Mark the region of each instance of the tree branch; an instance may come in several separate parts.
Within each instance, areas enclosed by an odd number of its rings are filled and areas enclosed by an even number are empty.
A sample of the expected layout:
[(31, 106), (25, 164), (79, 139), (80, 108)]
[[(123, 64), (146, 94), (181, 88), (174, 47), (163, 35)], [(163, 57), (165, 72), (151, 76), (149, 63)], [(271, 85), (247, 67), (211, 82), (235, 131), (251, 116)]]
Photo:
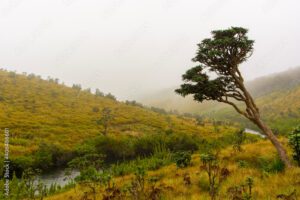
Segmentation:
[(231, 102), (226, 99), (219, 99), (219, 102), (221, 102), (231, 105), (237, 112), (241, 114), (247, 118), (251, 120), (253, 119), (248, 113), (241, 110), (235, 103)]

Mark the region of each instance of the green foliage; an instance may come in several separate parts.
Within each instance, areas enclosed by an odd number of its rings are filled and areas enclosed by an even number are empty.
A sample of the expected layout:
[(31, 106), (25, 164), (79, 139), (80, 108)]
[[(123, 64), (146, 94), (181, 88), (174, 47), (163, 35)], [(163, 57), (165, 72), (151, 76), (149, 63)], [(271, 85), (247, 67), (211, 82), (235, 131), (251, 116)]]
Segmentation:
[(152, 134), (139, 137), (135, 137), (122, 136), (118, 137), (112, 136), (99, 136), (95, 139), (86, 141), (85, 143), (77, 147), (77, 152), (78, 156), (80, 156), (91, 153), (100, 154), (104, 156), (104, 160), (106, 164), (131, 160), (136, 158), (153, 157), (153, 155), (157, 155), (160, 153), (169, 152), (188, 151), (192, 152), (197, 150), (199, 145), (199, 140), (192, 136), (185, 134), (173, 134), (169, 135), (159, 134)]
[(100, 174), (93, 166), (89, 166), (89, 167), (82, 169), (81, 168), (80, 175), (75, 178), (75, 181), (80, 184), (86, 186), (91, 190), (91, 194), (93, 195), (93, 199), (96, 200), (97, 187), (99, 186), (101, 182), (100, 181)]
[(61, 166), (65, 164), (70, 160), (71, 160), (72, 155), (69, 154), (69, 152), (54, 144), (47, 143), (42, 141), (39, 145), (38, 149), (31, 155), (24, 156), (20, 156), (12, 160), (12, 164), (14, 167), (14, 171), (18, 173), (18, 176), (24, 170), (29, 168), (32, 167), (37, 168), (43, 171), (45, 171), (49, 170), (58, 166)]
[(134, 150), (137, 156), (141, 156), (141, 157), (153, 155), (155, 151), (157, 146), (165, 142), (163, 137), (159, 135), (148, 135), (150, 136), (146, 136), (136, 139), (133, 145)]
[(261, 156), (258, 160), (259, 168), (263, 171), (267, 173), (278, 173), (284, 171), (285, 167), (284, 163), (277, 157), (274, 159), (270, 159), (272, 160), (262, 157)]
[(132, 142), (129, 138), (123, 137), (115, 138), (117, 137), (109, 137), (101, 136), (103, 137), (98, 137), (95, 141), (95, 146), (97, 153), (105, 155), (105, 161), (109, 162), (113, 162), (120, 161), (133, 158), (134, 156), (134, 151)]
[(212, 200), (215, 200), (216, 198), (219, 186), (219, 183), (217, 182), (219, 171), (219, 162), (217, 158), (217, 154), (215, 155), (214, 155), (210, 153), (208, 154), (201, 154), (200, 157), (202, 164), (201, 169), (206, 171), (207, 175), (208, 175), (209, 187), (209, 193)]
[(103, 134), (106, 135), (108, 134), (108, 129), (111, 124), (111, 123), (113, 119), (112, 110), (110, 108), (106, 107), (104, 109), (103, 107), (102, 114), (101, 118), (97, 121), (97, 124), (102, 125), (104, 128)]
[[(216, 100), (222, 102), (226, 102), (228, 97), (234, 98), (237, 100), (242, 100), (237, 84), (236, 77), (241, 78), (240, 73), (238, 69), (238, 65), (243, 62), (252, 54), (254, 41), (248, 39), (246, 29), (239, 27), (233, 27), (228, 29), (212, 31), (212, 38), (204, 39), (198, 46), (198, 50), (196, 56), (193, 60), (195, 62), (199, 62), (199, 65), (187, 71), (182, 77), (186, 83), (181, 85), (181, 88), (175, 91), (183, 96), (186, 96), (192, 94), (195, 100), (201, 102), (205, 100)], [(217, 75), (217, 78), (211, 80), (209, 77), (204, 71), (206, 68)]]
[(221, 184), (230, 174), (229, 170), (226, 168), (221, 168), (220, 163), (219, 157), (218, 156), (219, 152), (218, 151), (212, 152), (213, 151), (210, 152), (205, 154), (201, 154), (200, 157), (201, 163), (203, 164), (199, 167), (206, 172), (208, 176), (209, 188), (209, 193), (212, 200), (216, 200)]
[(78, 182), (92, 181), (95, 182), (100, 181), (100, 175), (98, 171), (94, 167), (90, 166), (85, 168), (80, 171), (80, 175), (75, 178), (75, 181)]
[(139, 138), (135, 138), (122, 136), (123, 137), (105, 136), (100, 136), (95, 139), (86, 141), (84, 144), (80, 145), (76, 148), (76, 156), (69, 164), (70, 167), (82, 170), (83, 169), (88, 166), (92, 166), (97, 169), (103, 169), (109, 167), (114, 175), (123, 175), (134, 172), (135, 166), (138, 165), (142, 166), (148, 170), (155, 170), (172, 162), (172, 157), (171, 153), (165, 144), (166, 137), (156, 135), (151, 136), (143, 136)]
[(98, 170), (102, 168), (103, 168), (103, 162), (104, 156), (101, 154), (92, 153), (88, 153), (81, 156), (75, 158), (67, 164), (72, 168), (75, 169), (83, 170), (88, 167), (92, 167)]
[(55, 151), (55, 149), (53, 149), (53, 147), (47, 144), (42, 142), (39, 146), (39, 148), (37, 152), (35, 154), (35, 166), (36, 166), (41, 169), (45, 169), (46, 170), (52, 167), (53, 167), (53, 151)]
[(191, 153), (189, 152), (178, 152), (174, 154), (174, 160), (176, 164), (177, 167), (182, 168), (189, 166), (191, 163)]
[(289, 144), (291, 147), (293, 151), (293, 158), (297, 163), (299, 167), (300, 165), (300, 126), (299, 126), (293, 130), (289, 135)]
[(21, 177), (22, 171), (25, 169), (32, 168), (36, 162), (34, 157), (32, 156), (21, 156), (16, 158), (12, 161), (12, 165), (14, 169), (15, 173), (19, 173), (16, 175), (19, 177)]
[(242, 149), (241, 145), (245, 142), (246, 138), (246, 132), (245, 134), (244, 130), (239, 130), (241, 131), (238, 131), (235, 135), (233, 143), (233, 149), (236, 151), (241, 152), (242, 150)]
[(186, 134), (173, 134), (168, 137), (166, 143), (166, 144), (169, 149), (174, 152), (181, 151), (189, 151), (193, 152), (199, 149), (198, 144), (197, 138), (194, 138)]
[(162, 149), (160, 150), (156, 150), (154, 154), (152, 156), (145, 158), (142, 159), (138, 158), (134, 160), (120, 163), (114, 164), (110, 167), (110, 169), (113, 175), (118, 176), (126, 175), (135, 172), (136, 166), (140, 166), (146, 170), (156, 170), (173, 162), (172, 154), (167, 150), (166, 149)]
[(248, 162), (244, 160), (238, 160), (237, 163), (240, 168), (245, 168), (249, 166)]

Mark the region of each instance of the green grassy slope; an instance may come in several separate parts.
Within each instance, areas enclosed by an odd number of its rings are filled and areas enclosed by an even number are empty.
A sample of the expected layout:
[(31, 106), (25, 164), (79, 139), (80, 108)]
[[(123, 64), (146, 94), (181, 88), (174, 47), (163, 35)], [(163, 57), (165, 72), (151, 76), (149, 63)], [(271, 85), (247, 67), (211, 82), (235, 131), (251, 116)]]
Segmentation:
[[(276, 131), (274, 132), (279, 132), (285, 134), (289, 133), (292, 129), (300, 123), (300, 85), (298, 87), (282, 91), (273, 92), (267, 95), (262, 96), (255, 99), (258, 105), (262, 114), (262, 118)], [(216, 112), (214, 112), (214, 116), (219, 119), (225, 119), (233, 121), (238, 121), (245, 125), (245, 126), (255, 128), (250, 122), (234, 112), (232, 108), (227, 107), (221, 109)]]
[[(273, 128), (281, 132), (288, 132), (296, 125), (300, 123), (300, 67), (298, 67), (287, 71), (256, 79), (247, 83), (247, 87), (256, 100), (258, 105), (261, 109), (262, 116), (271, 126)], [(171, 110), (175, 109), (181, 112), (185, 112), (198, 114), (224, 120), (228, 120), (242, 123), (246, 126), (255, 128), (252, 124), (242, 117), (235, 113), (233, 109), (227, 105), (216, 102), (206, 102), (200, 103), (193, 101), (192, 97), (188, 97), (184, 98), (175, 94), (174, 91), (175, 88), (171, 88), (151, 96), (154, 97), (159, 96), (159, 99), (147, 98), (141, 101), (147, 105), (151, 105)]]
[[(20, 75), (2, 70), (0, 73), (0, 127), (3, 132), (3, 128), (9, 128), (11, 135), (10, 141), (11, 153), (11, 157), (15, 157), (19, 155), (29, 154), (37, 150), (39, 144), (43, 142), (53, 144), (65, 150), (72, 150), (78, 144), (86, 140), (101, 134), (103, 127), (95, 122), (101, 117), (101, 110), (105, 107), (109, 107), (114, 115), (114, 119), (109, 130), (109, 134), (118, 135), (136, 135), (165, 132), (171, 125), (174, 132), (204, 135), (212, 134), (214, 129), (212, 126), (197, 126), (195, 121), (190, 119), (186, 119), (173, 115), (161, 114), (141, 107), (129, 105), (101, 96), (96, 96), (89, 92), (67, 87), (52, 80), (47, 81), (35, 76), (30, 76)], [(0, 137), (0, 147), (3, 148), (3, 137)]]

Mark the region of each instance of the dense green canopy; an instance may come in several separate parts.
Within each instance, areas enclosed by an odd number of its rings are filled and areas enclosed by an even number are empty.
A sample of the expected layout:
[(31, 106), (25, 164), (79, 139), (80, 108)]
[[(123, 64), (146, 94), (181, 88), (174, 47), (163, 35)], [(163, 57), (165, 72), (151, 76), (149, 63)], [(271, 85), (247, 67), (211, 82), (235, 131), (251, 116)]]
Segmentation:
[[(212, 38), (205, 39), (197, 46), (199, 47), (195, 57), (192, 60), (201, 64), (190, 69), (182, 76), (185, 83), (181, 85), (181, 88), (175, 91), (183, 96), (191, 94), (194, 96), (194, 99), (201, 102), (205, 100), (215, 100), (228, 103), (228, 98), (233, 98), (240, 101), (244, 101), (245, 95), (242, 90), (243, 89), (240, 83), (243, 79), (238, 68), (238, 65), (246, 60), (252, 54), (254, 41), (247, 38), (247, 29), (237, 27), (233, 27), (228, 29), (212, 31)], [(216, 73), (216, 77), (212, 79), (206, 74), (208, 71)]]

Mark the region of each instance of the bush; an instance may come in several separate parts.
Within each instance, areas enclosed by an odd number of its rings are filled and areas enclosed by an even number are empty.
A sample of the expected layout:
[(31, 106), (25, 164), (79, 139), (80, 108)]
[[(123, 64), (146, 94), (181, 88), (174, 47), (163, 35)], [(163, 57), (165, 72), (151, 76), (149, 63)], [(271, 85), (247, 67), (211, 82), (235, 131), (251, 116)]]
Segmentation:
[(262, 157), (257, 161), (259, 161), (260, 169), (265, 172), (270, 173), (275, 173), (282, 172), (284, 170), (285, 166), (283, 162), (281, 161), (279, 157), (276, 157), (276, 158), (272, 160), (266, 159)]
[(156, 170), (173, 162), (172, 158), (171, 153), (166, 150), (158, 151), (157, 149), (154, 154), (150, 157), (142, 159), (138, 158), (134, 160), (115, 164), (112, 165), (110, 169), (115, 176), (120, 176), (132, 173), (136, 170), (136, 166), (141, 166), (146, 170)]
[(39, 169), (46, 170), (47, 170), (53, 167), (53, 158), (52, 149), (49, 145), (45, 143), (41, 143), (38, 150), (37, 151), (34, 156), (35, 160), (35, 167), (36, 165)]
[(57, 167), (65, 165), (69, 161), (71, 160), (73, 156), (73, 152), (68, 152), (57, 146), (53, 144), (50, 144), (42, 142), (39, 146), (38, 150), (35, 152), (34, 157), (34, 166), (42, 170), (47, 170), (53, 167)]
[(100, 176), (96, 169), (93, 167), (89, 167), (85, 169), (80, 172), (80, 175), (75, 178), (75, 181), (78, 182), (91, 181), (95, 181), (95, 182), (99, 180), (100, 178)]
[(217, 196), (222, 182), (230, 175), (230, 171), (226, 168), (221, 168), (220, 163), (220, 161), (218, 155), (218, 151), (213, 153), (213, 152), (200, 155), (200, 159), (202, 163), (200, 167), (200, 169), (204, 170), (208, 176), (209, 188), (209, 194), (212, 200), (216, 199)]
[(16, 174), (16, 175), (19, 179), (22, 175), (22, 172), (26, 169), (31, 168), (29, 167), (33, 167), (34, 163), (34, 158), (31, 156), (22, 156), (18, 157), (13, 160), (12, 161), (12, 166), (13, 170)]
[(188, 151), (193, 152), (197, 150), (198, 150), (198, 144), (196, 140), (192, 137), (186, 134), (174, 134), (167, 138), (167, 143), (166, 141), (167, 148), (168, 148), (173, 152)]
[(95, 142), (95, 146), (97, 153), (102, 154), (105, 156), (105, 160), (108, 162), (115, 162), (133, 158), (135, 156), (133, 147), (132, 140), (131, 140), (127, 138), (117, 138), (106, 136), (102, 136), (104, 137), (99, 137)]
[(293, 151), (293, 158), (297, 163), (299, 167), (300, 165), (300, 126), (298, 127), (291, 132), (289, 136), (289, 144), (291, 147)]
[(238, 160), (237, 163), (240, 168), (245, 168), (249, 166), (248, 162), (244, 160)]
[(191, 153), (189, 152), (178, 152), (174, 154), (174, 160), (175, 162), (177, 167), (182, 168), (189, 166), (191, 162)]
[(136, 155), (141, 156), (149, 156), (153, 154), (154, 154), (156, 146), (160, 143), (160, 139), (156, 136), (152, 136), (152, 135), (150, 136), (145, 136), (140, 138), (136, 140), (135, 139), (134, 146), (134, 151)]
[(244, 149), (242, 149), (242, 145), (245, 141), (246, 139), (246, 134), (243, 129), (241, 130), (240, 130), (234, 135), (233, 148), (236, 151), (240, 152)]

